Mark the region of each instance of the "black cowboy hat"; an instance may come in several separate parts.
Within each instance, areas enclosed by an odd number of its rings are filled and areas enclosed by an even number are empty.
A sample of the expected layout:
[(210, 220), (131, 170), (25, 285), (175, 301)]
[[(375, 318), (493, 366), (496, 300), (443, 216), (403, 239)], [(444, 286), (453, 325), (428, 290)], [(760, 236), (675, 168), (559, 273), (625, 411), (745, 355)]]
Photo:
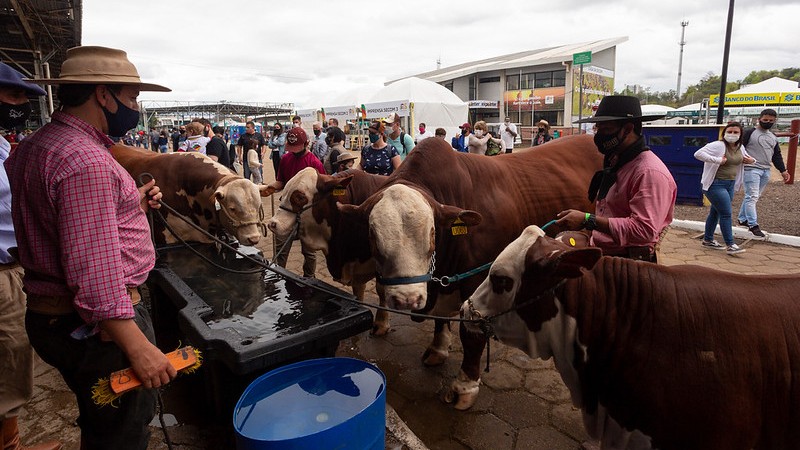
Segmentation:
[(631, 96), (620, 96), (615, 95), (604, 97), (601, 101), (594, 116), (575, 121), (574, 123), (591, 123), (622, 120), (635, 120), (645, 122), (662, 118), (667, 114), (642, 115), (640, 103), (638, 98)]

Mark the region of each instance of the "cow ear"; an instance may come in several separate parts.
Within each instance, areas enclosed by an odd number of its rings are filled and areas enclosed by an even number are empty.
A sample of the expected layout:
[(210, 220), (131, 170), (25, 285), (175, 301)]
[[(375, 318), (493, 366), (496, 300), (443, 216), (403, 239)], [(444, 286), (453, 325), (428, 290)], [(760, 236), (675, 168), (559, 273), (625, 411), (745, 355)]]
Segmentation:
[(591, 269), (598, 261), (602, 256), (602, 252), (599, 248), (591, 247), (586, 248), (572, 249), (564, 251), (556, 257), (555, 264), (555, 275), (566, 278), (576, 278), (581, 276), (583, 269)]
[(343, 177), (333, 177), (324, 175), (320, 175), (318, 179), (318, 184), (320, 185), (318, 188), (319, 192), (330, 192), (338, 186), (343, 187), (347, 187), (352, 180), (353, 176), (351, 173), (350, 175)]
[(225, 192), (222, 186), (213, 193), (212, 200), (220, 200), (224, 198), (225, 196)]
[(437, 212), (437, 217), (440, 225), (447, 227), (451, 226), (457, 219), (463, 222), (465, 226), (474, 226), (480, 224), (482, 220), (482, 215), (476, 211), (466, 210), (456, 207), (448, 205), (438, 205)]
[(337, 202), (336, 204), (337, 208), (341, 214), (345, 217), (356, 220), (368, 220), (365, 210), (358, 205), (344, 204)]
[(274, 186), (268, 185), (260, 185), (258, 186), (259, 192), (261, 197), (268, 197), (272, 195), (276, 192), (276, 188)]

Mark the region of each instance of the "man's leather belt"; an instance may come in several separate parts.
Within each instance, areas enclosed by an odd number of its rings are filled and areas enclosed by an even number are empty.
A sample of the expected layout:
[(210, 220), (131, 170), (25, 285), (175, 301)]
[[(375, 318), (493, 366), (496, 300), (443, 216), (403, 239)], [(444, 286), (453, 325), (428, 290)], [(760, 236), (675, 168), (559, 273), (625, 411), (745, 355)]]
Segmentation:
[[(73, 296), (51, 296), (32, 294), (27, 294), (27, 308), (32, 311), (40, 314), (61, 315), (69, 314), (75, 311), (73, 304)], [(141, 297), (137, 287), (127, 287), (127, 292), (131, 299), (133, 305), (137, 305), (141, 301)]]

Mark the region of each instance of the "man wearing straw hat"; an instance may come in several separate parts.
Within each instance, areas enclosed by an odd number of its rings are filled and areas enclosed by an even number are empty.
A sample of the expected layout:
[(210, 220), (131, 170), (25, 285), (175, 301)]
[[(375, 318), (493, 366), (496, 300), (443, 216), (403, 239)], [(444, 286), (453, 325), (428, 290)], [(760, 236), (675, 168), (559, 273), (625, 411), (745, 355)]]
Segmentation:
[[(57, 368), (78, 400), (81, 449), (146, 449), (149, 441), (149, 423), (155, 415), (156, 388), (168, 383), (177, 373), (156, 345), (151, 320), (136, 288), (144, 282), (156, 259), (144, 210), (156, 206), (161, 195), (153, 179), (139, 189), (128, 173), (114, 160), (108, 150), (113, 142), (108, 136), (122, 136), (137, 125), (139, 118), (137, 99), (140, 91), (170, 91), (164, 87), (142, 82), (135, 67), (122, 50), (89, 46), (69, 49), (58, 78), (30, 80), (36, 83), (57, 85), (60, 109), (53, 114), (51, 122), (22, 142), (5, 163), (13, 193), (12, 210), (20, 261), (25, 270), (24, 285), (29, 298), (25, 324), (31, 344), (44, 361)], [(99, 379), (130, 366), (146, 387), (121, 396), (118, 407), (99, 407), (92, 402), (91, 388)]]
[(604, 254), (656, 262), (656, 250), (662, 234), (672, 220), (677, 188), (673, 178), (663, 162), (645, 146), (642, 130), (643, 121), (656, 120), (664, 115), (643, 116), (638, 98), (628, 96), (607, 96), (602, 99), (594, 116), (577, 122), (597, 123), (597, 132), (594, 136), (595, 145), (604, 156), (604, 169), (595, 174), (589, 185), (589, 199), (596, 202), (596, 214), (574, 210), (567, 210), (560, 213), (558, 223), (571, 230), (586, 229), (591, 231), (591, 245), (602, 248)]

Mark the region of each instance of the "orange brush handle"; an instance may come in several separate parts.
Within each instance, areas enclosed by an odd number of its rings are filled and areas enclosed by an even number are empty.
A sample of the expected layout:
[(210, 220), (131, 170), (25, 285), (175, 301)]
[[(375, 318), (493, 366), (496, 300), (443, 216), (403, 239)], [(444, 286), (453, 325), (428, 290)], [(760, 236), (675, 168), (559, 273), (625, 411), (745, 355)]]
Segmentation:
[[(112, 391), (118, 395), (141, 386), (142, 383), (135, 374), (131, 367), (120, 371), (113, 372), (110, 377), (110, 386)], [(186, 346), (172, 352), (165, 354), (172, 366), (178, 371), (185, 369), (192, 366), (197, 363), (197, 356), (192, 346)]]

